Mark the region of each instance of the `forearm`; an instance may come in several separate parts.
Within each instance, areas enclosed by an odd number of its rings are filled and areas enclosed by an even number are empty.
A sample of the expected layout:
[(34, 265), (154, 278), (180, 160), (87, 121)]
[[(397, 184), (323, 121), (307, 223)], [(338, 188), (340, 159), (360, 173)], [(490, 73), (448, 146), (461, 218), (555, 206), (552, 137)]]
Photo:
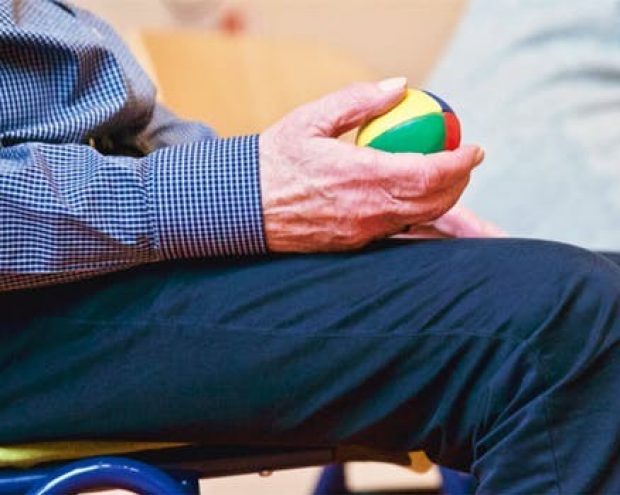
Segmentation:
[(257, 137), (251, 136), (242, 138), (216, 139), (163, 148), (140, 159), (104, 156), (88, 146), (72, 145), (26, 144), (0, 149), (0, 290), (10, 290), (73, 280), (159, 260), (203, 256), (250, 255), (265, 252), (259, 191)]

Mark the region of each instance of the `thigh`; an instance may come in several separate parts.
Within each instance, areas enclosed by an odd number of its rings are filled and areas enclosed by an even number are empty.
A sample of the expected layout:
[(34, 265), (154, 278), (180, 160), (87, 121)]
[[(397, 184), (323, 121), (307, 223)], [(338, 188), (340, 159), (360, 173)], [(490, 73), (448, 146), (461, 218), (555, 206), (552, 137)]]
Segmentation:
[(269, 257), (246, 260), (189, 261), (149, 266), (85, 282), (0, 296), (0, 306), (5, 324), (0, 334), (0, 365), (4, 377), (0, 392), (0, 441), (4, 443), (59, 438), (129, 438), (204, 441), (214, 443), (332, 445), (345, 442), (384, 448), (410, 449), (420, 447), (439, 453), (448, 443), (460, 451), (472, 442), (487, 391), (488, 380), (554, 307), (567, 285), (572, 284), (571, 267), (607, 261), (559, 244), (506, 240), (460, 240), (383, 244), (358, 253)]

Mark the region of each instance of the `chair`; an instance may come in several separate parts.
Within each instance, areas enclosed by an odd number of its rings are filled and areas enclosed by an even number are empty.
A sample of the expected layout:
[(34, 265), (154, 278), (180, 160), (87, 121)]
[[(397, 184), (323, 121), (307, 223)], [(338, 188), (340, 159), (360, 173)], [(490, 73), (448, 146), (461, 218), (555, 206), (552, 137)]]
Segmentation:
[[(406, 453), (381, 452), (352, 447), (325, 449), (320, 448), (230, 447), (215, 448), (197, 445), (184, 445), (169, 447), (159, 445), (153, 449), (137, 451), (119, 456), (97, 456), (68, 461), (49, 461), (38, 464), (35, 455), (29, 459), (35, 466), (16, 468), (0, 468), (0, 495), (66, 495), (99, 489), (119, 488), (143, 495), (200, 495), (199, 479), (226, 476), (256, 472), (264, 476), (275, 470), (327, 465), (316, 487), (314, 495), (340, 495), (349, 494), (341, 467), (343, 462), (356, 461), (367, 461), (386, 462), (407, 466), (411, 460)], [(442, 493), (449, 495), (466, 495), (474, 492), (470, 479), (451, 471), (442, 471), (443, 485)]]
[[(117, 442), (77, 442), (73, 444), (64, 443), (33, 444), (27, 450), (17, 446), (5, 450), (27, 453), (23, 456), (16, 456), (18, 466), (0, 468), (0, 495), (65, 495), (82, 491), (106, 488), (122, 488), (142, 494), (174, 494), (199, 495), (198, 479), (256, 472), (265, 475), (274, 470), (326, 465), (332, 465), (331, 470), (326, 470), (318, 484), (315, 495), (340, 495), (348, 492), (345, 479), (338, 470), (341, 463), (351, 461), (368, 461), (387, 462), (404, 466), (410, 465), (410, 458), (406, 453), (373, 451), (355, 447), (323, 448), (241, 447), (223, 447), (217, 448), (198, 445), (176, 444), (121, 444)], [(68, 457), (80, 456), (84, 453), (105, 452), (112, 450), (127, 450), (132, 448), (142, 449), (117, 456), (91, 456), (70, 460), (58, 460), (64, 450)], [(453, 495), (459, 495), (464, 492), (452, 491)]]

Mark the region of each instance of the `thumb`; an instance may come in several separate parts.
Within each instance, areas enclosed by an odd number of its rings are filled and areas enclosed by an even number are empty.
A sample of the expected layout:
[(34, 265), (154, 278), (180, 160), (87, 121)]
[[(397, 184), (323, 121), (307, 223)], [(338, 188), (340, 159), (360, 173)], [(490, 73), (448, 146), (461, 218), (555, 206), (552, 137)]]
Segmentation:
[(306, 134), (325, 137), (336, 137), (364, 123), (371, 118), (386, 112), (402, 100), (405, 94), (407, 80), (404, 76), (388, 79), (375, 83), (357, 83), (302, 106), (290, 116), (295, 120), (296, 126)]

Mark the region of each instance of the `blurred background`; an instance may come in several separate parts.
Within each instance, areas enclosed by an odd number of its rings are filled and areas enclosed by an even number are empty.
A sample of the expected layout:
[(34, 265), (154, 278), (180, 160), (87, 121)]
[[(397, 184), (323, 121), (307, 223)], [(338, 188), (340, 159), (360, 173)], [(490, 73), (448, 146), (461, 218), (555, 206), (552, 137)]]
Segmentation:
[(188, 28), (213, 30), (303, 41), (320, 44), (354, 58), (379, 75), (408, 75), (415, 85), (423, 82), (453, 30), (466, 4), (464, 0), (265, 0), (76, 0), (74, 3), (100, 14), (127, 36), (149, 28)]
[[(257, 132), (283, 113), (303, 101), (354, 80), (403, 75), (408, 76), (413, 85), (422, 85), (456, 25), (465, 2), (460, 0), (340, 0), (336, 2), (327, 0), (76, 0), (75, 4), (98, 13), (118, 29), (158, 83), (162, 98), (184, 117), (207, 120), (223, 135)], [(202, 99), (205, 105), (195, 99), (199, 87), (209, 96)], [(191, 69), (192, 79), (181, 76)]]

